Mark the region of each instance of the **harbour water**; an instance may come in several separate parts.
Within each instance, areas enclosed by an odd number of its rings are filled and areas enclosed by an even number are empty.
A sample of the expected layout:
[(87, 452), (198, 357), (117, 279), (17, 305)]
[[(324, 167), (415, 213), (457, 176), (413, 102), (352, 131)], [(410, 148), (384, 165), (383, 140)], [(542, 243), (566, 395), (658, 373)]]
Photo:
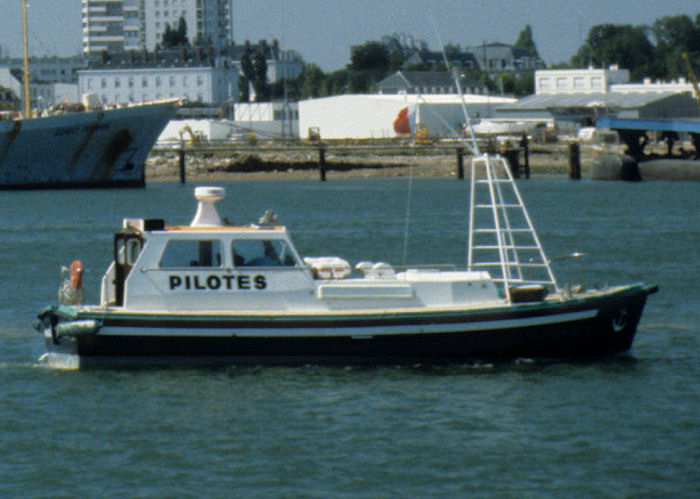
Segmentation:
[[(38, 310), (55, 301), (61, 267), (78, 258), (85, 263), (86, 302), (97, 300), (100, 278), (112, 255), (112, 234), (124, 217), (165, 218), (167, 223), (188, 223), (194, 214), (193, 185), (155, 183), (142, 190), (108, 190), (1, 192), (0, 201), (0, 497), (541, 497), (697, 497), (700, 493), (700, 303), (698, 249), (700, 245), (700, 183), (660, 182), (620, 183), (545, 178), (520, 181), (521, 192), (560, 282), (582, 282), (588, 286), (643, 281), (660, 285), (660, 291), (649, 298), (632, 353), (618, 358), (580, 363), (521, 361), (504, 365), (377, 367), (250, 367), (79, 371), (52, 371), (37, 361), (45, 350), (42, 337), (30, 327)], [(401, 179), (224, 182), (228, 197), (218, 204), (220, 214), (236, 222), (253, 222), (269, 208), (290, 228), (300, 252), (310, 256), (339, 255), (353, 263), (362, 260), (415, 263), (465, 263), (468, 183), (447, 179), (412, 180)], [(587, 255), (577, 260), (557, 259), (576, 250)]]

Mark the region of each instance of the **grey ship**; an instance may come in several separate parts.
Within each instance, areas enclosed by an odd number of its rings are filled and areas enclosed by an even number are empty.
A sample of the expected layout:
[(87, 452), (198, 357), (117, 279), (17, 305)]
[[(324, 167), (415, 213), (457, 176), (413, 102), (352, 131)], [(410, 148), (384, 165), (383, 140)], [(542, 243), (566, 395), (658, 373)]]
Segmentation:
[(0, 121), (0, 189), (66, 188), (85, 187), (141, 187), (145, 185), (145, 160), (158, 137), (174, 114), (178, 101), (168, 101), (104, 110), (99, 110), (28, 119)]

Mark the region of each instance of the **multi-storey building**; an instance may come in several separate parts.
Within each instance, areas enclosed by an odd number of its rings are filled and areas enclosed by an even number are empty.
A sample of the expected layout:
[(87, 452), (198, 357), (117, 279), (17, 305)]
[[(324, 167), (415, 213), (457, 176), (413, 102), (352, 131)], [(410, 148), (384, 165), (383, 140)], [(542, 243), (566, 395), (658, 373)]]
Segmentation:
[(152, 50), (162, 41), (162, 37), (168, 25), (172, 29), (177, 29), (180, 18), (184, 18), (187, 28), (187, 36), (191, 44), (197, 41), (212, 45), (216, 50), (228, 46), (232, 43), (232, 13), (230, 0), (82, 0), (83, 53), (87, 54), (103, 52), (115, 52), (133, 50)]
[[(66, 100), (74, 103), (78, 100), (77, 88), (78, 76), (78, 70), (84, 67), (85, 63), (80, 57), (52, 57), (33, 57), (29, 59), (30, 81), (30, 104), (32, 108), (41, 110)], [(10, 89), (23, 100), (24, 96), (23, 86), (24, 78), (23, 66), (24, 62), (22, 58), (0, 58), (0, 85)]]
[(219, 105), (236, 101), (238, 93), (238, 67), (232, 63), (230, 57), (215, 55), (213, 50), (207, 52), (200, 48), (195, 50), (183, 48), (150, 53), (144, 52), (123, 52), (111, 55), (106, 54), (89, 62), (87, 69), (79, 71), (79, 94), (94, 93), (105, 103), (130, 103), (171, 98), (180, 98), (206, 105)]

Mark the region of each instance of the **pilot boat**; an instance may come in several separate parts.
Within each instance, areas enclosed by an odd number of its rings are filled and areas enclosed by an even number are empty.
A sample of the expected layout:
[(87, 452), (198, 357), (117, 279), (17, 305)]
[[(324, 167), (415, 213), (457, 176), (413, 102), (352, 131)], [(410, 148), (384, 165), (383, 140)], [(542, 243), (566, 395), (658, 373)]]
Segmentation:
[(310, 363), (357, 364), (454, 363), (516, 359), (574, 359), (613, 355), (630, 349), (647, 295), (658, 290), (655, 285), (636, 284), (590, 290), (569, 286), (559, 288), (504, 158), (485, 155), (473, 158), (472, 169), (468, 266), (462, 270), (425, 266), (398, 269), (384, 262), (359, 262), (353, 267), (341, 257), (306, 257), (298, 253), (287, 229), (269, 211), (255, 224), (232, 226), (222, 222), (214, 204), (226, 195), (221, 187), (196, 187), (198, 206), (190, 225), (167, 225), (162, 219), (124, 219), (121, 230), (114, 235), (114, 257), (101, 282), (100, 303), (82, 304), (82, 265), (76, 260), (59, 292), (59, 303), (42, 310), (36, 327), (45, 338), (50, 366), (73, 368), (105, 364), (201, 363), (206, 364), (303, 364)]

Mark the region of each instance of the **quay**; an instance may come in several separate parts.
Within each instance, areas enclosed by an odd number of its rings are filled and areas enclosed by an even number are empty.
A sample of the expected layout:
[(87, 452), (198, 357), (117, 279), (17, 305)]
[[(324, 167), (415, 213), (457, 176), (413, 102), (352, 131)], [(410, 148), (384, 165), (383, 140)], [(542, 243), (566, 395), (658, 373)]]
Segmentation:
[[(469, 176), (469, 149), (458, 142), (423, 144), (409, 144), (383, 140), (361, 141), (326, 141), (320, 143), (273, 140), (254, 144), (213, 141), (206, 143), (161, 145), (154, 148), (146, 164), (146, 178), (150, 181), (188, 181), (225, 179), (316, 178), (322, 181), (328, 178), (413, 176), (418, 177), (452, 177), (459, 180)], [(524, 146), (516, 140), (508, 147), (500, 147), (485, 140), (480, 146), (484, 150), (501, 153), (516, 167), (512, 170), (514, 177), (565, 175), (570, 174), (571, 153), (569, 143), (540, 144), (531, 143)], [(587, 151), (580, 151), (579, 172), (587, 172), (592, 159)]]
[(618, 153), (602, 155), (594, 162), (591, 179), (617, 179), (621, 175), (624, 180), (700, 180), (700, 119), (638, 119), (602, 117), (596, 121), (596, 127), (613, 130), (617, 133), (625, 149), (624, 155)]

